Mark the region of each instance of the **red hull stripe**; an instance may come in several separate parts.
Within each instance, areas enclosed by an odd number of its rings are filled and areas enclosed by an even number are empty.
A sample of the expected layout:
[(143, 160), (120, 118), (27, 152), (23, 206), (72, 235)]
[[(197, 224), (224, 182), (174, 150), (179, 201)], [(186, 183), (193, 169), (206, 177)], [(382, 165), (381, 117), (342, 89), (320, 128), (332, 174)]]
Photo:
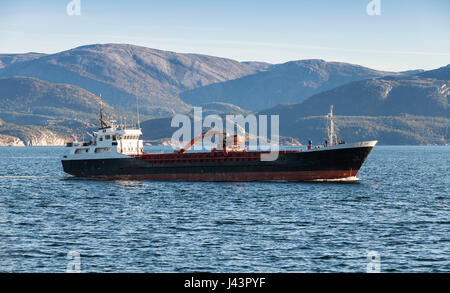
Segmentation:
[(125, 175), (103, 175), (93, 176), (91, 177), (117, 180), (145, 180), (168, 181), (222, 181), (235, 182), (258, 181), (309, 181), (319, 179), (338, 179), (356, 176), (358, 170), (326, 170), (322, 171), (304, 171), (282, 172), (250, 172), (228, 173), (182, 173), (160, 174)]

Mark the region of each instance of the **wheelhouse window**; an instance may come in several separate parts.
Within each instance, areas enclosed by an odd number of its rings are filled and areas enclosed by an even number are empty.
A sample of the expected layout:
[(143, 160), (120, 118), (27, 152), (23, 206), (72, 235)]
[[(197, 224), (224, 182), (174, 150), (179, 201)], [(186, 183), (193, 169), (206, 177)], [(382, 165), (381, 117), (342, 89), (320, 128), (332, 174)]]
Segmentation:
[(111, 148), (109, 147), (104, 147), (102, 148), (97, 148), (95, 149), (95, 153), (97, 153), (110, 152), (111, 150)]
[(106, 135), (105, 138), (105, 140), (110, 140), (111, 138), (111, 136), (110, 135)]
[(88, 153), (89, 149), (85, 148), (80, 148), (82, 149), (77, 149), (75, 150), (75, 154), (79, 154)]
[(129, 140), (135, 140), (139, 139), (139, 135), (126, 135), (122, 137), (117, 138), (119, 139), (124, 138), (122, 139)]

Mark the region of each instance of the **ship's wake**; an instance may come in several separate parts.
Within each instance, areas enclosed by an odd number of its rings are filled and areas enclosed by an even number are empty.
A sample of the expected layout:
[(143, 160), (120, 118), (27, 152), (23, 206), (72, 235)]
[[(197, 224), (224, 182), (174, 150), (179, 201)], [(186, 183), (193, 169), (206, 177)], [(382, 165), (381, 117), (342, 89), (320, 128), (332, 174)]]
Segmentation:
[(310, 181), (313, 182), (324, 182), (341, 183), (354, 183), (359, 181), (361, 179), (355, 176), (351, 176), (349, 177), (342, 178), (328, 179), (315, 179)]

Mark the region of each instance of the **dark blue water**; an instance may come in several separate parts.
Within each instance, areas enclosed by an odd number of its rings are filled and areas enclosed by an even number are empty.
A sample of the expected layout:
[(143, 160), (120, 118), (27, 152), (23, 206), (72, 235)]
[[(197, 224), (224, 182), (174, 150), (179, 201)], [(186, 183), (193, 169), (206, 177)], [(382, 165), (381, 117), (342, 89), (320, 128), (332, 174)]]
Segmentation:
[(34, 147), (20, 148), (0, 147), (0, 272), (65, 272), (70, 259), (66, 258), (70, 250), (81, 254), (81, 272), (191, 272), (195, 271), (232, 272), (365, 272), (368, 263), (367, 252), (374, 251), (380, 255), (381, 272), (423, 272), (450, 271), (450, 147), (405, 147), (376, 147), (357, 176), (362, 180), (355, 184), (328, 183), (203, 183), (112, 181), (73, 179), (63, 173), (59, 158), (66, 150), (62, 148)]

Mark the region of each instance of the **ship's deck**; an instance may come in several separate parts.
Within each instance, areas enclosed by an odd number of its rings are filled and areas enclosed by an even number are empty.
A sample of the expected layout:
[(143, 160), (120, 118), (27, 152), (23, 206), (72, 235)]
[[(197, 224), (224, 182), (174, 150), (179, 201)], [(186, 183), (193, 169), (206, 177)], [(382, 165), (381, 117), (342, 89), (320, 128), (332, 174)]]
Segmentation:
[[(213, 162), (228, 161), (226, 162), (235, 161), (251, 161), (260, 160), (262, 154), (270, 152), (268, 151), (226, 151), (228, 152), (220, 151), (213, 151), (209, 152), (200, 152), (178, 153), (160, 153), (156, 154), (148, 153), (144, 153), (140, 155), (131, 156), (147, 162), (156, 163), (183, 162)], [(289, 153), (299, 152), (301, 150), (285, 150), (283, 151), (279, 151), (280, 155), (284, 154)]]

